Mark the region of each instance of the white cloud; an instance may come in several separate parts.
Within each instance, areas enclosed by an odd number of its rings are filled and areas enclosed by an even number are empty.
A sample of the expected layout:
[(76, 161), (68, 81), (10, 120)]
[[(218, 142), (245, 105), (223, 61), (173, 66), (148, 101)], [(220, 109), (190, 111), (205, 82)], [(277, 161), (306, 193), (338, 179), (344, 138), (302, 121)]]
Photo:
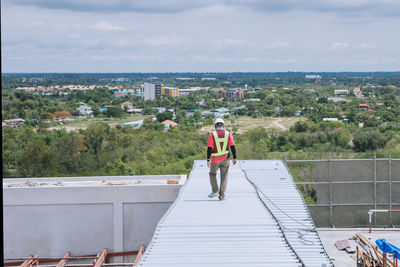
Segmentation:
[(26, 25), (29, 26), (43, 26), (46, 24), (43, 22), (39, 21), (36, 21), (32, 22)]
[[(117, 0), (113, 1), (97, 0), (57, 0), (6, 0), (2, 13), (2, 33), (6, 38), (2, 39), (4, 70), (9, 72), (52, 71), (80, 71), (85, 72), (152, 71), (265, 71), (308, 70), (312, 67), (315, 71), (400, 70), (400, 57), (398, 28), (400, 15), (370, 18), (372, 14), (381, 13), (374, 9), (366, 10), (365, 6), (377, 3), (384, 6), (382, 0), (329, 0), (325, 1), (275, 0), (174, 0), (160, 4), (161, 0)], [(360, 24), (360, 16), (349, 16), (352, 11), (359, 12), (363, 20)], [(321, 64), (322, 59), (335, 61), (329, 64)], [(29, 63), (18, 56), (26, 56), (32, 59)], [(376, 64), (366, 64), (375, 59)], [(142, 5), (134, 7), (133, 2)], [(386, 8), (395, 4), (391, 2)], [(174, 8), (181, 10), (173, 12)], [(48, 55), (53, 57), (51, 62)]]
[(117, 56), (101, 55), (90, 55), (89, 58), (96, 61), (111, 61), (115, 62), (122, 61), (153, 61), (157, 62), (164, 61), (164, 57), (159, 57), (143, 55), (121, 55)]
[(361, 50), (375, 50), (376, 48), (376, 44), (374, 43), (362, 43), (356, 47), (356, 49)]
[(110, 23), (103, 20), (94, 25), (90, 26), (90, 28), (101, 30), (105, 30), (109, 31), (116, 30), (126, 30), (126, 28), (118, 26), (115, 26)]
[(82, 25), (78, 24), (74, 23), (76, 24), (54, 24), (53, 26), (57, 28), (66, 29), (77, 29), (82, 27), (80, 26)]
[(234, 7), (240, 9), (245, 8), (268, 13), (301, 10), (324, 13), (325, 12), (337, 13), (339, 16), (344, 15), (351, 16), (355, 13), (370, 15), (387, 16), (399, 16), (400, 12), (400, 2), (396, 0), (327, 0), (323, 1), (319, 0), (263, 0), (200, 0), (171, 0), (167, 1), (163, 0), (96, 0), (56, 0), (12, 0), (11, 3), (19, 5), (34, 6), (41, 8), (70, 10), (97, 13), (120, 13), (127, 12), (160, 13), (175, 13), (184, 12), (197, 9), (221, 9), (221, 7)]
[(220, 39), (215, 41), (216, 46), (219, 47), (223, 48), (224, 47), (238, 47), (242, 46), (247, 45), (247, 41), (245, 40), (239, 40), (228, 38), (224, 38), (226, 39)]
[(153, 47), (161, 47), (174, 45), (182, 45), (189, 44), (192, 42), (184, 38), (177, 36), (172, 36), (168, 37), (162, 36), (155, 36), (157, 37), (153, 37), (147, 38), (142, 42), (146, 45)]
[(349, 46), (349, 44), (345, 42), (336, 42), (332, 44), (328, 49), (330, 51), (340, 51), (348, 48)]
[(246, 59), (245, 57), (244, 62), (258, 62), (261, 60), (259, 58), (249, 57), (247, 58)]
[(274, 60), (273, 63), (278, 64), (288, 64), (297, 62), (297, 60), (293, 59), (276, 59), (278, 60)]
[(274, 43), (265, 44), (264, 47), (265, 49), (270, 50), (284, 48), (289, 48), (290, 46), (290, 44), (286, 42), (272, 42)]
[(73, 33), (66, 36), (71, 39), (76, 39), (80, 37), (81, 35), (77, 33)]

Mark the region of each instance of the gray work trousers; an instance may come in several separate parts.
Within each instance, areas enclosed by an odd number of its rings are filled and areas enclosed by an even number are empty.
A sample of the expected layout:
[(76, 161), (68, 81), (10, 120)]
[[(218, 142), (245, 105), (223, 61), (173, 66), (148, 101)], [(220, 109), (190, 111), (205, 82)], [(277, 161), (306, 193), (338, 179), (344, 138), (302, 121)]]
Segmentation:
[(227, 185), (228, 172), (230, 164), (230, 162), (229, 158), (226, 158), (226, 159), (218, 163), (211, 163), (210, 171), (209, 173), (211, 186), (212, 188), (212, 192), (217, 193), (218, 193), (218, 189), (217, 178), (216, 176), (218, 168), (220, 169), (220, 185), (219, 196), (224, 198)]

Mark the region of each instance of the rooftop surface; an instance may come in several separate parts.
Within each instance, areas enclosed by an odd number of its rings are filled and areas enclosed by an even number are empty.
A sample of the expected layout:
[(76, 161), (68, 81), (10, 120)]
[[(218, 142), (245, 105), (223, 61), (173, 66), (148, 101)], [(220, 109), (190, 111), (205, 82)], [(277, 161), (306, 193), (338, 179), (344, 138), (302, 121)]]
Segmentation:
[(39, 187), (84, 187), (107, 186), (130, 186), (153, 185), (180, 184), (184, 184), (186, 180), (186, 175), (147, 175), (145, 176), (114, 176), (112, 177), (108, 176), (100, 177), (102, 176), (94, 177), (68, 177), (46, 178), (27, 178), (7, 179), (3, 179), (3, 188), (16, 188)]
[(318, 233), (323, 244), (329, 256), (332, 260), (335, 266), (335, 267), (339, 267), (356, 266), (356, 254), (350, 254), (345, 251), (340, 251), (336, 248), (335, 243), (340, 240), (348, 239), (350, 245), (355, 249), (356, 245), (355, 241), (350, 239), (356, 234), (361, 233), (371, 244), (375, 244), (375, 240), (383, 238), (387, 240), (387, 241), (396, 246), (400, 246), (400, 229), (395, 228), (381, 229), (383, 228), (375, 229), (373, 228), (371, 233), (369, 233), (369, 229), (363, 228), (337, 228), (333, 229), (329, 228), (318, 228)]
[[(138, 266), (259, 266), (320, 266), (333, 266), (323, 248), (308, 211), (285, 164), (281, 161), (273, 160), (264, 160), (260, 161), (239, 161), (237, 165), (230, 165), (228, 187), (225, 200), (221, 201), (216, 198), (211, 199), (206, 196), (211, 192), (208, 174), (209, 170), (205, 161), (195, 161), (189, 180), (182, 188), (177, 199), (158, 224), (152, 239), (140, 261)], [(275, 202), (282, 208), (277, 209)]]

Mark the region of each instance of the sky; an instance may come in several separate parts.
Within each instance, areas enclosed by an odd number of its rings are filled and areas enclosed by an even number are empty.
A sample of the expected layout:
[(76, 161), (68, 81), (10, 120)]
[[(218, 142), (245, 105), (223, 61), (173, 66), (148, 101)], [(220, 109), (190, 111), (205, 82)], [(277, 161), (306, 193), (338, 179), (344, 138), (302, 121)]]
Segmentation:
[(1, 36), (2, 72), (275, 72), (298, 71), (310, 72), (335, 71), (400, 71), (400, 0), (167, 0), (1, 0)]

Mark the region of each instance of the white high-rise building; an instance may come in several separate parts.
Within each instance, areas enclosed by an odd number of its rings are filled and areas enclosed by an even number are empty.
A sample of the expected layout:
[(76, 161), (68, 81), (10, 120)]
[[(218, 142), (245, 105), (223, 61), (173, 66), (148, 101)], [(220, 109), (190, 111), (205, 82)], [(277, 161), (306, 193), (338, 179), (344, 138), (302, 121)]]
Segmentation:
[(156, 98), (155, 89), (155, 84), (149, 83), (146, 82), (144, 85), (144, 100), (152, 100)]
[(147, 81), (144, 85), (144, 100), (153, 100), (157, 97), (161, 96), (161, 84), (159, 83), (153, 84), (155, 83), (147, 83)]

